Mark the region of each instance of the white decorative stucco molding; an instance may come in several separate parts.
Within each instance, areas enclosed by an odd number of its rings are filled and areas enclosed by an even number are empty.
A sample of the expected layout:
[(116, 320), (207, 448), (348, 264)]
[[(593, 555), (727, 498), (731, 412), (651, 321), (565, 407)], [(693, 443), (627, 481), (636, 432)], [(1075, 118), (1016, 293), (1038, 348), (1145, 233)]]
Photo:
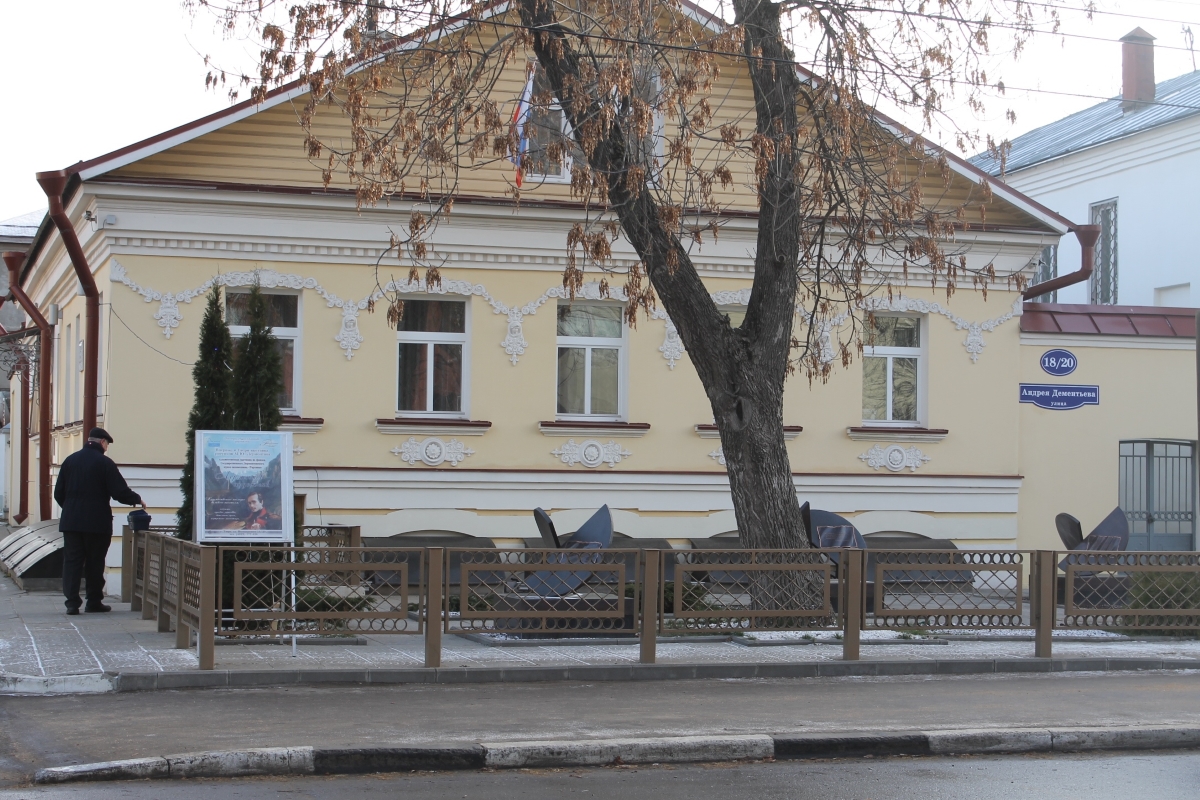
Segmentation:
[[(523, 335), (523, 321), (551, 299), (567, 299), (571, 294), (562, 286), (552, 287), (527, 304), (510, 306), (491, 295), (484, 285), (455, 280), (444, 280), (432, 286), (424, 281), (392, 281), (359, 300), (343, 299), (326, 289), (314, 278), (265, 269), (217, 275), (195, 288), (173, 293), (142, 286), (131, 279), (123, 266), (113, 258), (110, 272), (112, 280), (125, 285), (149, 303), (157, 301), (159, 305), (154, 317), (168, 340), (183, 318), (179, 303), (189, 303), (215, 286), (244, 287), (258, 283), (265, 288), (285, 288), (315, 291), (328, 305), (341, 311), (340, 327), (333, 338), (349, 361), (365, 340), (359, 326), (360, 312), (389, 293), (477, 296), (486, 301), (495, 313), (506, 316), (506, 334), (500, 344), (514, 367), (530, 345)], [(891, 298), (867, 298), (859, 307), (864, 311), (914, 312), (944, 316), (960, 330), (968, 331), (963, 345), (972, 361), (976, 363), (986, 344), (982, 336), (1021, 314), (1022, 301), (1019, 297), (1007, 314), (982, 322), (971, 322), (954, 314), (937, 302), (896, 296)], [(685, 349), (676, 326), (663, 309), (654, 309), (649, 318), (664, 321), (664, 341), (658, 349), (672, 371), (684, 354)], [(822, 363), (832, 363), (836, 355), (832, 343), (833, 331), (849, 318), (849, 312), (842, 313), (820, 321), (817, 339)], [(603, 289), (600, 282), (590, 282), (580, 287), (573, 297), (586, 300), (628, 300), (624, 288), (616, 286)], [(714, 303), (720, 306), (748, 305), (751, 288), (711, 293)], [(798, 306), (796, 311), (811, 324), (811, 314)]]
[(900, 472), (907, 468), (913, 472), (932, 459), (916, 447), (904, 448), (897, 444), (892, 444), (885, 448), (877, 444), (869, 450), (858, 457), (869, 467), (878, 471), (882, 466), (892, 472)]
[(722, 466), (726, 466), (726, 459), (722, 448), (718, 448), (707, 455)]
[(447, 462), (455, 466), (476, 452), (472, 449), (468, 448), (460, 441), (452, 438), (448, 442), (438, 437), (429, 437), (419, 442), (415, 437), (411, 437), (405, 442), (389, 452), (400, 457), (402, 461), (414, 466), (419, 461), (429, 466), (437, 466)]
[(875, 297), (866, 299), (861, 306), (864, 311), (916, 312), (926, 314), (943, 316), (952, 322), (958, 330), (967, 330), (967, 337), (962, 343), (974, 364), (986, 345), (982, 333), (989, 333), (1022, 313), (1023, 298), (1017, 297), (1010, 310), (1002, 316), (979, 323), (969, 321), (954, 314), (938, 303), (899, 296), (890, 298)]
[(611, 439), (605, 444), (591, 438), (578, 443), (572, 438), (565, 444), (551, 451), (562, 463), (572, 466), (579, 464), (592, 469), (606, 463), (611, 468), (633, 454)]

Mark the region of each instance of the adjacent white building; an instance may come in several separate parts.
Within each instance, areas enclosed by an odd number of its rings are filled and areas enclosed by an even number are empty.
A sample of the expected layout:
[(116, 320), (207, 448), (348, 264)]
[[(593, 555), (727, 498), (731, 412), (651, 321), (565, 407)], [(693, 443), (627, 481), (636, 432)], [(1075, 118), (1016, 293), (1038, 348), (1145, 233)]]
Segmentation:
[[(1013, 140), (1002, 165), (996, 154), (979, 154), (971, 162), (1025, 194), (1070, 219), (1102, 226), (1092, 278), (1038, 299), (1045, 302), (1138, 306), (1200, 306), (1200, 258), (1194, 242), (1200, 193), (1200, 70), (1155, 84), (1153, 38), (1140, 27), (1123, 37), (1122, 95), (1029, 132)], [(1080, 260), (1079, 244), (1074, 238), (1064, 237), (1060, 245), (1045, 248), (1040, 279), (1076, 270)]]

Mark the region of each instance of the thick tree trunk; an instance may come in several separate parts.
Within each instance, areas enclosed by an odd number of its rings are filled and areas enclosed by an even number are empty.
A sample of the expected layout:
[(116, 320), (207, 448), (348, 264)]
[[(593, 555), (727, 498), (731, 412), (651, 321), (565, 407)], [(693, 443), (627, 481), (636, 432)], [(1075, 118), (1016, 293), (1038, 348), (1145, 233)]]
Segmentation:
[[(623, 233), (641, 258), (654, 289), (677, 328), (710, 401), (723, 445), (741, 544), (756, 548), (808, 548), (783, 436), (782, 399), (793, 332), (799, 251), (798, 197), (795, 182), (798, 80), (794, 71), (779, 66), (791, 62), (781, 34), (778, 5), (754, 0), (736, 0), (735, 7), (746, 32), (745, 51), (750, 58), (755, 94), (757, 131), (773, 144), (759, 189), (760, 217), (753, 288), (744, 325), (734, 330), (716, 307), (674, 230), (666, 229), (649, 186), (632, 189), (624, 178), (632, 164), (635, 137), (615, 124), (588, 157), (590, 168), (608, 177), (609, 205), (621, 223)], [(583, 130), (585, 120), (605, 118), (596, 97), (579, 96), (582, 72), (572, 36), (558, 24), (551, 6), (539, 0), (519, 0), (522, 22), (538, 30), (532, 46), (575, 132)], [(756, 590), (755, 605), (778, 608), (801, 594), (810, 595), (810, 581), (797, 572), (799, 584), (783, 592)]]

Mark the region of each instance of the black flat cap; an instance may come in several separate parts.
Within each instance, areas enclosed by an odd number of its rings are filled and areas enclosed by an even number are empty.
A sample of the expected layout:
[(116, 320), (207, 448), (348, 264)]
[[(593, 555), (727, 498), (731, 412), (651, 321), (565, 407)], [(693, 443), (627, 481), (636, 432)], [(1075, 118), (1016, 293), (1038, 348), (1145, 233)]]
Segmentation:
[(114, 441), (110, 434), (104, 429), (99, 427), (91, 428), (88, 439), (103, 439), (112, 444)]

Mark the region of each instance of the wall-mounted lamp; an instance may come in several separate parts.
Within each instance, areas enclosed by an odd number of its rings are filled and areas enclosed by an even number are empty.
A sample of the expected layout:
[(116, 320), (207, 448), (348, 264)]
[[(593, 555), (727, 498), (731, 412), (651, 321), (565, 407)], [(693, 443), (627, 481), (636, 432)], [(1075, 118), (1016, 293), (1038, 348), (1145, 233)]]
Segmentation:
[(49, 325), (54, 326), (58, 324), (60, 310), (58, 304), (50, 304), (48, 308), (45, 316)]

